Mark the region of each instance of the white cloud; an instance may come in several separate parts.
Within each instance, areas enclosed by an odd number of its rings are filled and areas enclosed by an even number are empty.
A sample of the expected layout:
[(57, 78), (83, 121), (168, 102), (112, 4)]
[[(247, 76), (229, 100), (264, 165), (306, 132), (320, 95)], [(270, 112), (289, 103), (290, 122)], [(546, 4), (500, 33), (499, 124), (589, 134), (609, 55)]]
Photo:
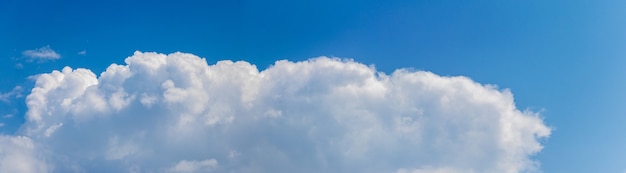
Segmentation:
[(47, 172), (51, 170), (47, 166), (38, 155), (36, 147), (31, 139), (27, 137), (21, 136), (10, 136), (0, 135), (0, 172), (8, 172), (31, 173), (36, 173)]
[[(435, 172), (539, 172), (538, 162), (529, 158), (543, 148), (537, 139), (549, 136), (550, 130), (537, 113), (516, 109), (511, 91), (498, 89), (491, 85), (481, 85), (465, 77), (445, 77), (423, 71), (398, 70), (390, 74), (381, 73), (370, 67), (353, 61), (321, 57), (299, 62), (279, 61), (262, 72), (247, 62), (220, 61), (213, 65), (194, 55), (181, 53), (163, 54), (137, 52), (125, 60), (126, 65), (113, 64), (98, 76), (86, 69), (73, 69), (69, 68), (38, 76), (35, 87), (27, 98), (28, 113), (21, 132), (32, 144), (31, 149), (14, 151), (38, 160), (30, 163), (46, 163), (45, 168), (54, 168), (55, 172), (93, 171), (114, 172), (335, 172), (396, 172), (400, 173)], [(0, 159), (8, 160), (8, 156), (0, 154)], [(0, 146), (11, 145), (4, 142)]]
[(60, 57), (62, 56), (52, 49), (51, 49), (49, 45), (36, 49), (32, 50), (27, 50), (22, 52), (22, 53), (24, 56), (30, 58), (27, 60), (31, 61), (36, 60), (41, 61), (52, 60), (56, 60), (62, 58)]
[(169, 172), (174, 173), (202, 173), (209, 172), (216, 167), (217, 167), (218, 163), (215, 159), (207, 159), (209, 160), (197, 161), (192, 161), (182, 160), (177, 164), (173, 167), (168, 170)]
[(400, 169), (395, 173), (457, 173), (461, 172), (466, 173), (473, 173), (476, 171), (470, 170), (462, 170), (450, 168), (443, 167), (439, 168), (435, 168), (427, 166), (428, 167), (426, 167), (419, 169), (408, 170), (406, 169)]
[(83, 50), (81, 51), (76, 54), (82, 55), (86, 55), (87, 51), (85, 50)]
[(19, 98), (22, 97), (22, 90), (23, 90), (21, 86), (15, 86), (10, 92), (4, 93), (0, 93), (0, 101), (7, 102), (11, 102), (9, 101), (15, 98)]
[(17, 63), (14, 65), (16, 69), (23, 69), (23, 67), (24, 67), (22, 63)]

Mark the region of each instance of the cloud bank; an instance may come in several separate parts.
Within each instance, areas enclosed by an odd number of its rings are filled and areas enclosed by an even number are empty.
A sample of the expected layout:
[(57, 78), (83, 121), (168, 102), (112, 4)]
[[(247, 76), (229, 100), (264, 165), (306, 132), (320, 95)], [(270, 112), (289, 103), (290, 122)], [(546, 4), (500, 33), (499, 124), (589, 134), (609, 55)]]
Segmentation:
[(195, 55), (182, 53), (164, 54), (135, 52), (123, 65), (112, 64), (98, 76), (87, 69), (74, 69), (67, 67), (62, 70), (40, 75), (27, 100), (27, 121), (16, 136), (0, 136), (0, 172), (221, 172), (244, 173), (267, 172), (365, 172), (380, 173), (491, 172), (495, 173), (540, 172), (538, 165), (531, 157), (542, 149), (539, 139), (549, 136), (550, 130), (536, 113), (517, 109), (511, 92), (493, 86), (479, 84), (465, 77), (445, 77), (423, 71), (397, 70), (391, 74), (377, 72), (374, 68), (349, 60), (321, 57), (300, 62), (280, 61), (262, 72), (247, 62), (220, 61), (212, 65)]
[(57, 52), (50, 48), (50, 46), (49, 45), (37, 49), (31, 50), (27, 50), (22, 52), (22, 56), (23, 55), (28, 58), (29, 58), (28, 61), (32, 61), (36, 60), (41, 61), (52, 60), (56, 60), (61, 58), (61, 55), (57, 53)]

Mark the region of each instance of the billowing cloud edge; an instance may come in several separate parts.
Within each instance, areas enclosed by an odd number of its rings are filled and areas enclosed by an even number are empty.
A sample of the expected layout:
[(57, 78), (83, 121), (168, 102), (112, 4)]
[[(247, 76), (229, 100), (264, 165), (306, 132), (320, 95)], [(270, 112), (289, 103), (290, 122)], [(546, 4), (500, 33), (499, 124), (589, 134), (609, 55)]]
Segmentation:
[[(243, 61), (220, 61), (210, 66), (205, 59), (186, 53), (163, 54), (135, 52), (123, 65), (113, 64), (98, 77), (88, 69), (69, 68), (38, 76), (35, 87), (27, 98), (27, 122), (22, 126), (20, 136), (2, 136), (0, 143), (4, 148), (20, 148), (13, 150), (0, 150), (0, 172), (15, 170), (22, 172), (90, 172), (97, 170), (132, 172), (388, 172), (540, 172), (537, 161), (529, 159), (543, 148), (538, 139), (549, 137), (551, 131), (536, 112), (517, 110), (510, 90), (499, 90), (496, 86), (479, 84), (466, 77), (444, 77), (429, 72), (400, 69), (388, 75), (368, 66), (350, 60), (322, 57), (299, 62), (279, 61), (260, 73), (255, 66)], [(17, 156), (32, 160), (29, 171), (5, 161)], [(79, 138), (81, 143), (71, 144)]]

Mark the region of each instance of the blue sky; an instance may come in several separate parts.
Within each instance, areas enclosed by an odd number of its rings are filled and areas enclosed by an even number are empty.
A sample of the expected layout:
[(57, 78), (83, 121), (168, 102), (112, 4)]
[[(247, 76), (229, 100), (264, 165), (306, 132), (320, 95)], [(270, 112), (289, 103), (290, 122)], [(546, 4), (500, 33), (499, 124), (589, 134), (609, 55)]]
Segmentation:
[[(9, 93), (17, 86), (22, 87), (21, 97), (10, 96), (8, 101), (0, 102), (0, 115), (13, 114), (14, 118), (3, 118), (0, 132), (11, 136), (25, 121), (23, 117), (27, 110), (25, 99), (35, 84), (29, 76), (61, 69), (66, 66), (89, 69), (98, 75), (112, 63), (122, 64), (135, 51), (169, 53), (180, 51), (203, 57), (212, 65), (219, 60), (245, 60), (263, 70), (278, 60), (300, 61), (319, 56), (350, 58), (357, 62), (375, 66), (377, 70), (388, 73), (400, 68), (430, 71), (443, 76), (466, 76), (479, 83), (491, 84), (510, 89), (514, 95), (517, 108), (539, 112), (547, 125), (553, 129), (551, 136), (541, 141), (545, 148), (533, 158), (539, 161), (544, 172), (623, 172), (626, 168), (626, 138), (624, 134), (626, 118), (625, 70), (626, 38), (625, 1), (542, 1), (538, 0), (524, 1), (400, 1), (392, 2), (370, 1), (257, 1), (205, 2), (184, 0), (174, 1), (77, 1), (65, 0), (45, 1), (23, 0), (5, 0), (0, 3), (0, 93)], [(23, 52), (47, 46), (61, 56), (56, 60), (30, 60)]]

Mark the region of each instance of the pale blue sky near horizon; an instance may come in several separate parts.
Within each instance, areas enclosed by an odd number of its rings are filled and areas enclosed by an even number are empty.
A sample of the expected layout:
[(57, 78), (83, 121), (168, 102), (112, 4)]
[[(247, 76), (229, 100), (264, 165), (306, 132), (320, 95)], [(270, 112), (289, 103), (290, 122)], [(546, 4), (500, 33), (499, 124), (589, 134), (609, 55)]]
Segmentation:
[[(29, 76), (61, 69), (65, 66), (76, 68), (87, 68), (98, 74), (112, 63), (122, 64), (135, 51), (170, 53), (180, 51), (204, 57), (211, 65), (219, 60), (245, 60), (263, 69), (282, 59), (297, 61), (319, 56), (350, 58), (361, 63), (374, 65), (378, 70), (389, 73), (398, 68), (409, 68), (429, 71), (446, 76), (466, 76), (482, 84), (492, 84), (512, 90), (518, 108), (540, 112), (547, 125), (554, 129), (551, 136), (543, 141), (544, 149), (534, 157), (541, 165), (542, 172), (626, 172), (626, 102), (626, 67), (626, 1), (609, 0), (591, 1), (580, 0), (564, 1), (498, 1), (494, 0), (468, 1), (443, 0), (439, 1), (295, 1), (278, 0), (274, 1), (244, 0), (223, 2), (182, 0), (176, 1), (137, 1), (11, 0), (0, 0), (0, 93), (10, 93), (17, 85), (23, 88), (18, 97), (12, 96), (6, 101), (0, 101), (0, 115), (14, 115), (0, 119), (0, 134), (13, 134), (24, 120), (25, 108), (24, 97), (34, 85)], [(30, 61), (23, 52), (47, 46), (61, 56), (58, 60)]]

